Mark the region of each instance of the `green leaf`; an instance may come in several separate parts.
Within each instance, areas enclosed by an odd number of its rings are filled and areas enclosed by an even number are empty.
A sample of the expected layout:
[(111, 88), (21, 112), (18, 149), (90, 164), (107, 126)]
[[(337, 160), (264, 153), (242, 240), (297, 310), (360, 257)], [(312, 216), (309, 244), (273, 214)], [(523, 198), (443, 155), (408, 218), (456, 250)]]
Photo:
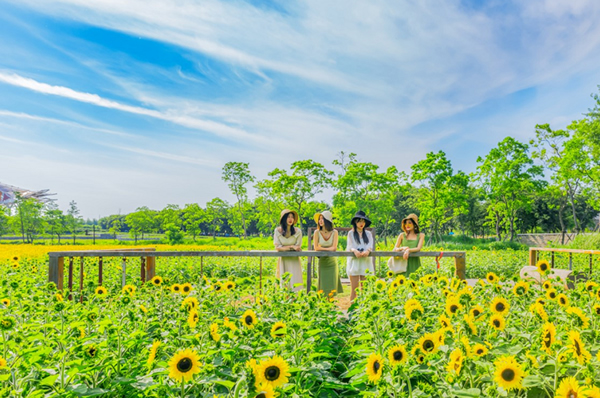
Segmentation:
[(470, 388), (472, 389), (458, 390), (453, 391), (453, 393), (456, 397), (463, 398), (477, 398), (481, 396), (481, 390), (477, 388)]

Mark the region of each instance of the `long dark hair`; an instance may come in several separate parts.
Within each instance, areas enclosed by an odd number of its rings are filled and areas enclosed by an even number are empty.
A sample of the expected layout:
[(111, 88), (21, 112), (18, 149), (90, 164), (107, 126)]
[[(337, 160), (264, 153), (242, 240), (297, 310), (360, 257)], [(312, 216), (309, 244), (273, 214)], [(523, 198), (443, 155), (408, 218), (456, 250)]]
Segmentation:
[[(333, 230), (333, 226), (332, 222), (331, 222), (323, 217), (324, 223), (323, 228), (327, 231), (329, 232)], [(319, 224), (317, 229), (322, 230), (322, 228)]]
[[(290, 213), (286, 213), (280, 220), (280, 226), (282, 231), (282, 235), (284, 235), (285, 236), (287, 232), (287, 219), (291, 213), (294, 217), (295, 219), (295, 215), (291, 212)], [(293, 225), (291, 225), (290, 228), (291, 235), (295, 235), (295, 229)], [(296, 222), (299, 220), (295, 220)]]
[(405, 234), (406, 236), (407, 234), (405, 230), (404, 225), (405, 224), (409, 221), (413, 224), (414, 228), (414, 231), (417, 236), (420, 234), (420, 229), (418, 225), (412, 219), (408, 218), (407, 220), (406, 218), (402, 224), (402, 229)]
[[(359, 233), (358, 233), (356, 224), (357, 220), (353, 218), (352, 223), (354, 238), (354, 239), (357, 243), (361, 242)], [(367, 236), (365, 227), (364, 229), (363, 227), (362, 236), (362, 241), (364, 244), (368, 244), (369, 242), (368, 236)]]

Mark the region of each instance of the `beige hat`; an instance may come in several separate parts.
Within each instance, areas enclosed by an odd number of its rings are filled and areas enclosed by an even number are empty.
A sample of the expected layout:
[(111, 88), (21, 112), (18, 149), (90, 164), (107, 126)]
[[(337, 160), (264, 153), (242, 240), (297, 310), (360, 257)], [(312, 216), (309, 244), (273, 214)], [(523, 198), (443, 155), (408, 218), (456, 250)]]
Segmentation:
[(412, 213), (410, 214), (402, 220), (402, 228), (404, 231), (404, 225), (405, 221), (410, 219), (417, 228), (419, 227), (418, 222), (418, 217), (416, 214)]
[(317, 225), (318, 226), (319, 217), (322, 215), (324, 219), (332, 223), (333, 225), (333, 221), (332, 214), (330, 211), (326, 210), (320, 213), (316, 213), (313, 218), (315, 222)]
[(292, 210), (286, 209), (284, 209), (280, 214), (280, 223), (287, 214), (291, 213), (294, 215), (295, 219), (294, 225), (298, 222), (299, 218), (299, 216), (297, 212)]

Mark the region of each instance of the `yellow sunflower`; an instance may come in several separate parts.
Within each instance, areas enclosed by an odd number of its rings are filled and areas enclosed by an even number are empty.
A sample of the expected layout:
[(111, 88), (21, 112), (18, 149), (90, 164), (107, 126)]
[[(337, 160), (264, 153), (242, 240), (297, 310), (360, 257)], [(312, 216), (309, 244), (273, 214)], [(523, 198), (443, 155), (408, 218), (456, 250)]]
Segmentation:
[(489, 272), (486, 276), (486, 280), (490, 283), (497, 283), (499, 279), (497, 275), (495, 273), (491, 272)]
[(441, 344), (440, 337), (437, 333), (427, 333), (418, 340), (417, 345), (420, 350), (426, 355), (432, 354), (436, 352)]
[(231, 281), (228, 281), (224, 283), (224, 287), (227, 291), (235, 289), (236, 285), (235, 282)]
[(569, 305), (569, 300), (567, 296), (563, 293), (557, 295), (557, 301), (561, 307), (565, 307)]
[(406, 362), (408, 358), (408, 356), (405, 345), (398, 344), (392, 347), (388, 351), (388, 359), (391, 366), (396, 366)]
[(233, 332), (237, 330), (238, 329), (234, 322), (230, 321), (228, 317), (225, 317), (224, 320), (224, 326), (228, 328), (229, 329)]
[(381, 377), (384, 364), (382, 356), (376, 353), (372, 353), (367, 359), (366, 372), (368, 376), (368, 380), (373, 383), (377, 383)]
[(521, 383), (525, 374), (520, 365), (518, 364), (513, 356), (502, 356), (494, 362), (495, 367), (494, 376), (494, 380), (499, 386), (508, 391), (515, 389), (521, 389), (522, 387)]
[(0, 369), (5, 368), (7, 366), (7, 362), (4, 358), (0, 357)]
[(11, 302), (10, 299), (6, 298), (5, 298), (1, 300), (1, 302), (5, 307), (9, 307)]
[(506, 322), (504, 317), (500, 314), (495, 314), (490, 317), (489, 324), (496, 330), (500, 331), (504, 330), (506, 326)]
[(185, 295), (189, 294), (192, 291), (193, 287), (191, 284), (192, 283), (185, 283), (181, 285), (181, 293)]
[(183, 300), (182, 304), (182, 308), (184, 308), (189, 311), (198, 308), (199, 304), (198, 299), (195, 297), (187, 297)]
[(545, 290), (551, 289), (552, 285), (551, 281), (548, 280), (544, 282), (542, 286), (544, 289)]
[(541, 341), (542, 345), (541, 349), (547, 353), (547, 354), (551, 354), (551, 346), (555, 343), (556, 339), (556, 329), (553, 323), (546, 322), (543, 327), (541, 335)]
[(529, 289), (529, 284), (525, 281), (518, 281), (514, 286), (512, 291), (515, 296), (521, 296), (526, 295)]
[(548, 261), (544, 259), (542, 259), (538, 261), (536, 265), (537, 269), (541, 276), (542, 275), (546, 275), (546, 274), (551, 268), (551, 267)]
[(446, 312), (449, 317), (452, 317), (458, 313), (462, 308), (462, 306), (459, 301), (455, 298), (451, 298), (451, 299), (446, 300), (446, 307), (445, 305)]
[(182, 289), (180, 284), (173, 284), (170, 289), (172, 293), (181, 293)]
[(569, 350), (577, 360), (580, 364), (584, 364), (588, 362), (591, 358), (591, 354), (585, 347), (581, 339), (580, 333), (577, 331), (571, 330), (568, 335), (569, 346)]
[(211, 338), (216, 342), (219, 342), (221, 338), (221, 336), (218, 332), (218, 324), (216, 323), (212, 323), (209, 328)]
[(599, 285), (596, 282), (592, 281), (587, 281), (585, 285), (585, 288), (588, 292), (593, 293), (594, 289)]
[(542, 320), (546, 321), (548, 320), (548, 316), (542, 303), (536, 301), (536, 303), (532, 304), (529, 309), (532, 314), (539, 316)]
[(591, 386), (591, 387), (587, 389), (586, 394), (586, 398), (600, 398), (600, 388), (599, 388), (595, 386)]
[(186, 349), (178, 352), (168, 361), (169, 371), (169, 377), (181, 382), (181, 380), (190, 381), (194, 375), (200, 372), (200, 362), (198, 354), (194, 350)]
[(479, 305), (474, 305), (469, 311), (470, 316), (474, 319), (477, 320), (484, 312), (485, 311), (483, 307)]
[(156, 356), (157, 351), (161, 343), (160, 341), (156, 340), (155, 340), (152, 345), (150, 349), (149, 356), (148, 355), (147, 365), (150, 367), (152, 364)]
[(492, 301), (490, 305), (490, 308), (493, 313), (498, 314), (505, 316), (509, 313), (510, 305), (507, 300), (502, 297), (495, 297)]
[(271, 384), (263, 382), (256, 385), (256, 395), (254, 395), (254, 398), (274, 398), (278, 396), (278, 395), (275, 391), (273, 386)]
[(123, 285), (122, 292), (124, 294), (128, 294), (132, 295), (135, 293), (136, 289), (136, 287), (132, 285), (128, 284), (124, 286)]
[(393, 278), (394, 274), (391, 270), (388, 270), (386, 274), (388, 278)]
[(580, 386), (577, 380), (573, 377), (567, 377), (562, 379), (555, 393), (555, 398), (582, 398), (589, 396), (583, 392), (586, 390), (583, 386)]
[(550, 300), (554, 300), (556, 299), (558, 294), (556, 289), (555, 288), (551, 288), (546, 291), (546, 297)]
[(600, 306), (599, 304), (595, 304), (593, 307), (593, 313), (598, 316), (600, 316)]
[(404, 307), (405, 309), (405, 315), (406, 319), (415, 321), (419, 319), (423, 314), (424, 310), (422, 306), (418, 300), (414, 299), (409, 299), (406, 303)]
[(438, 319), (439, 323), (441, 324), (442, 328), (449, 328), (453, 325), (451, 325), (451, 320), (445, 314), (441, 314)]
[(249, 309), (247, 310), (246, 310), (242, 316), (242, 323), (249, 329), (253, 329), (257, 322), (257, 318), (256, 315), (253, 310)]
[(160, 286), (163, 282), (163, 278), (159, 276), (154, 276), (151, 280), (150, 282), (154, 285), (156, 286)]
[(385, 282), (381, 280), (377, 280), (375, 283), (375, 288), (380, 291), (384, 290), (386, 286), (386, 284)]
[(277, 338), (282, 338), (286, 336), (286, 330), (287, 332), (286, 324), (282, 322), (276, 322), (272, 327), (270, 333), (272, 338), (276, 339)]
[(406, 279), (404, 275), (398, 275), (400, 276), (396, 277), (395, 282), (397, 282), (400, 286), (405, 284), (406, 283)]
[(464, 359), (464, 357), (462, 352), (459, 348), (455, 348), (450, 355), (449, 363), (447, 364), (446, 369), (449, 372), (453, 372), (459, 375), (461, 371)]
[(290, 375), (289, 370), (289, 366), (283, 358), (278, 355), (260, 362), (257, 366), (257, 383), (267, 383), (276, 388), (287, 383)]
[(107, 292), (107, 289), (102, 286), (100, 286), (95, 289), (95, 293), (98, 297), (102, 297), (106, 296)]
[(575, 322), (577, 326), (583, 329), (587, 329), (589, 326), (589, 322), (590, 322), (589, 318), (585, 315), (581, 309), (577, 307), (569, 307), (566, 311), (567, 314), (571, 315), (575, 318)]
[(191, 329), (195, 328), (199, 320), (199, 316), (197, 311), (194, 309), (190, 311), (187, 320), (188, 324)]
[(488, 349), (484, 344), (478, 343), (472, 347), (472, 352), (479, 357), (483, 357), (484, 356), (488, 353)]

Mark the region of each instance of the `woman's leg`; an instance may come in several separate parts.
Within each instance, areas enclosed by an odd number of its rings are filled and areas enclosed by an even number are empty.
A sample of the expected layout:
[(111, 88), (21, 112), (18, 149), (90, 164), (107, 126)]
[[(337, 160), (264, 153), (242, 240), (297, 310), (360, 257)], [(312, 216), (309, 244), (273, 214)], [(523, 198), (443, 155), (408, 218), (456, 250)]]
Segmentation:
[(360, 276), (349, 276), (351, 285), (351, 292), (350, 299), (352, 303), (356, 297), (356, 290), (359, 286)]
[(362, 291), (363, 284), (366, 279), (367, 278), (363, 275), (361, 275), (360, 277), (359, 275), (360, 281), (360, 288)]

